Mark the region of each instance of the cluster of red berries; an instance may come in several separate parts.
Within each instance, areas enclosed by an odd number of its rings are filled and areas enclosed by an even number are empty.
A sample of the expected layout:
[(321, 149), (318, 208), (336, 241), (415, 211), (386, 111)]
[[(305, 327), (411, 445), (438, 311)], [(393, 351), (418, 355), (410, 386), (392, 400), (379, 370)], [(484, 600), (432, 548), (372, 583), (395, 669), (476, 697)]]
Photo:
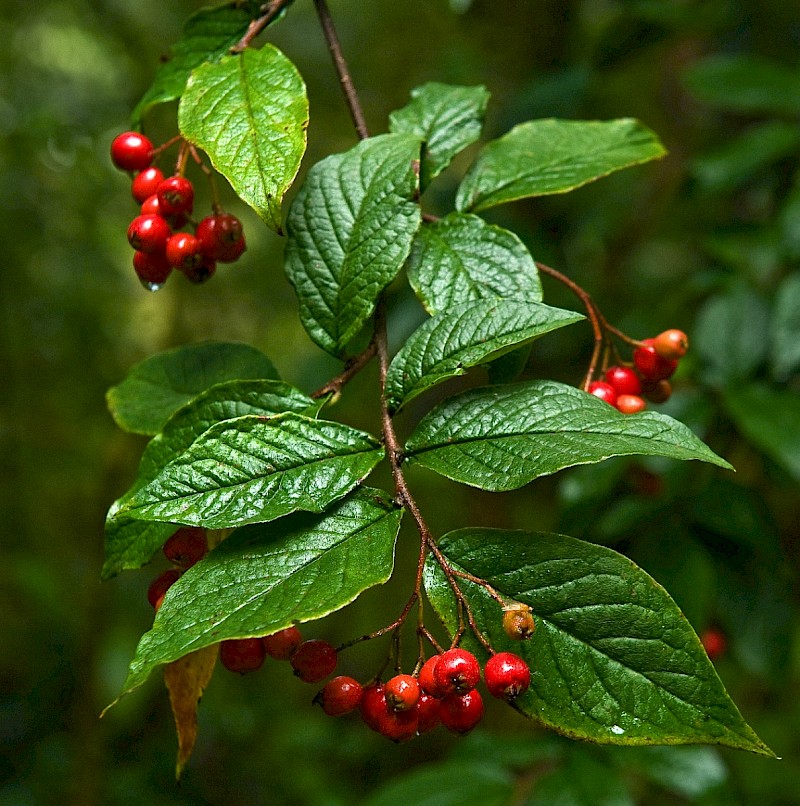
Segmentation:
[(164, 544), (163, 549), (164, 556), (175, 566), (167, 570), (154, 579), (148, 589), (147, 596), (149, 602), (156, 611), (159, 609), (168, 589), (174, 584), (184, 571), (195, 564), (207, 554), (208, 548), (207, 534), (203, 527), (180, 527)]
[(633, 366), (612, 365), (604, 373), (605, 380), (592, 381), (587, 391), (613, 406), (624, 414), (636, 413), (645, 409), (647, 404), (645, 398), (655, 403), (663, 403), (672, 395), (672, 389), (669, 379), (677, 368), (679, 361), (688, 351), (688, 337), (680, 330), (670, 329), (653, 338), (644, 339), (633, 353)]
[[(179, 270), (193, 283), (203, 283), (215, 273), (217, 262), (234, 262), (245, 251), (246, 245), (241, 223), (235, 216), (216, 211), (195, 225), (190, 221), (194, 199), (194, 189), (191, 181), (181, 175), (165, 177), (160, 169), (152, 165), (155, 149), (148, 138), (138, 132), (125, 132), (114, 139), (111, 146), (111, 158), (117, 168), (134, 173), (131, 189), (133, 197), (141, 206), (140, 214), (134, 218), (128, 229), (128, 240), (134, 249), (133, 266), (142, 284), (150, 290), (156, 290), (162, 286), (173, 269)], [(194, 232), (180, 231), (189, 224)]]

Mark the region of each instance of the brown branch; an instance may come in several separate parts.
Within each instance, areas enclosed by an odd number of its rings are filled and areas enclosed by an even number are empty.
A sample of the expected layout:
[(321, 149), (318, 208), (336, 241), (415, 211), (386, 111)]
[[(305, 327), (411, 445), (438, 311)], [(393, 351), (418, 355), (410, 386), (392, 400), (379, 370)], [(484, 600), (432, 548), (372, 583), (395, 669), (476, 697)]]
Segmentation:
[(293, 0), (273, 0), (264, 6), (264, 13), (259, 17), (251, 21), (246, 32), (239, 42), (229, 49), (230, 54), (242, 53), (252, 42), (284, 9), (290, 5)]
[(311, 397), (317, 399), (331, 393), (337, 396), (343, 387), (365, 367), (376, 354), (376, 344), (374, 338), (363, 352), (348, 360), (342, 372), (330, 380), (321, 387), (311, 394)]
[(353, 84), (346, 61), (344, 58), (334, 24), (325, 0), (314, 0), (321, 26), (333, 60), (358, 137), (363, 140), (370, 137), (361, 105)]

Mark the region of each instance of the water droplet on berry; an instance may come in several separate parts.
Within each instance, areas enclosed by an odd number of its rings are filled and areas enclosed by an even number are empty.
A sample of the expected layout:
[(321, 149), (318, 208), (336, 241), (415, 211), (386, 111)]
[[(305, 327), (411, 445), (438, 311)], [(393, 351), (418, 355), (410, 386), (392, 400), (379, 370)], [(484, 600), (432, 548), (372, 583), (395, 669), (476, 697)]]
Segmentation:
[(141, 285), (147, 290), (151, 292), (156, 292), (163, 288), (165, 284), (164, 282), (159, 283), (140, 279)]

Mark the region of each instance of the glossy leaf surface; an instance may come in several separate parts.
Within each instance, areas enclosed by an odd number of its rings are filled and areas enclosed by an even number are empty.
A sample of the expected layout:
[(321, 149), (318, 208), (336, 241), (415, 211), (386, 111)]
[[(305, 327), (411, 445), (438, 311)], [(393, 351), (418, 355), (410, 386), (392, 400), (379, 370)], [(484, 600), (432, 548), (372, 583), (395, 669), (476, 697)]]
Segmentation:
[[(759, 740), (730, 699), (690, 625), (666, 591), (626, 557), (606, 548), (559, 534), (474, 528), (449, 533), (439, 543), (441, 550), (454, 565), (485, 580), (501, 595), (530, 605), (538, 625), (531, 639), (523, 642), (511, 641), (502, 630), (499, 605), (483, 588), (466, 581), (460, 583), (482, 629), (496, 650), (516, 652), (528, 662), (532, 672), (531, 688), (514, 702), (515, 708), (530, 719), (570, 737), (611, 744), (719, 744), (771, 756), (771, 751)], [(452, 591), (437, 563), (430, 557), (425, 568), (425, 586), (431, 601), (451, 632), (457, 627), (457, 613)], [(471, 635), (466, 642), (476, 653), (485, 654)]]
[(470, 390), (444, 401), (423, 418), (406, 444), (406, 457), (454, 480), (492, 491), (517, 489), (540, 476), (551, 474), (567, 467), (601, 461), (614, 456), (637, 454), (684, 459), (697, 459), (728, 468), (729, 464), (712, 452), (683, 424), (665, 415), (648, 411), (633, 415), (624, 415), (598, 398), (573, 387), (551, 381), (535, 381)]
[(299, 298), (301, 319), (311, 338), (322, 348), (335, 355), (340, 355), (372, 314), (379, 294), (398, 274), (407, 256), (420, 220), (420, 210), (414, 199), (418, 186), (419, 139), (409, 134), (390, 134), (366, 139), (345, 153), (330, 156), (313, 166), (291, 207), (287, 221), (286, 272)]
[(567, 192), (621, 169), (662, 157), (666, 152), (654, 133), (633, 118), (605, 121), (576, 121), (545, 119), (520, 124), (502, 137), (485, 145), (462, 182), (457, 195), (456, 206), (459, 211), (477, 211), (522, 198)]

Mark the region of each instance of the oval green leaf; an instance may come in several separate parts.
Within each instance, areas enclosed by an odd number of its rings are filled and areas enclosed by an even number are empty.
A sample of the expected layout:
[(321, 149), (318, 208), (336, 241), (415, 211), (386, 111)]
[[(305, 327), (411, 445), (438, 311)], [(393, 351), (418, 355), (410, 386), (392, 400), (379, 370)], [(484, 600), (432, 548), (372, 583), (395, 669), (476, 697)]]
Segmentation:
[(209, 387), (225, 381), (237, 379), (277, 379), (278, 375), (271, 361), (258, 350), (248, 345), (237, 343), (208, 342), (176, 348), (151, 356), (133, 367), (122, 382), (107, 392), (108, 407), (117, 425), (124, 430), (135, 433), (150, 435), (158, 433), (177, 410)]
[[(460, 580), (479, 626), (497, 651), (513, 651), (526, 659), (532, 671), (531, 689), (516, 700), (513, 707), (533, 721), (568, 736), (605, 744), (637, 745), (702, 743), (723, 745), (773, 757), (772, 753), (753, 732), (730, 699), (691, 626), (665, 590), (627, 558), (607, 548), (558, 534), (476, 528), (457, 530), (441, 538), (440, 549), (454, 566), (487, 581), (501, 595), (531, 606), (538, 626), (531, 640), (514, 642), (503, 633), (500, 608), (483, 587)], [(451, 633), (457, 628), (457, 613), (451, 588), (437, 563), (429, 556), (425, 571), (425, 585), (429, 598)], [(470, 634), (464, 642), (478, 654), (486, 654)]]
[(485, 145), (459, 187), (456, 200), (456, 209), (477, 211), (522, 198), (567, 192), (621, 169), (662, 157), (667, 153), (655, 134), (636, 120), (626, 119), (607, 121), (579, 121), (544, 119), (522, 123), (500, 138)]
[(391, 134), (366, 139), (345, 153), (330, 156), (312, 167), (290, 209), (287, 220), (286, 272), (299, 298), (301, 321), (312, 339), (322, 348), (334, 355), (339, 355), (372, 314), (381, 291), (397, 276), (407, 256), (420, 221), (419, 205), (414, 201), (418, 188), (419, 139), (411, 135)]
[(430, 314), (448, 310), (453, 305), (486, 298), (517, 298), (535, 302), (542, 300), (542, 290), (538, 272), (533, 258), (518, 236), (508, 230), (487, 223), (475, 215), (453, 213), (435, 222), (423, 224), (414, 241), (407, 265), (408, 279), (418, 298)]
[(239, 55), (223, 57), (219, 62), (204, 64), (193, 72), (180, 102), (178, 116), (179, 129), (185, 138), (206, 152), (217, 171), (224, 175), (238, 195), (253, 208), (267, 225), (277, 232), (281, 232), (281, 200), (297, 174), (306, 146), (306, 134), (309, 112), (305, 83), (293, 63), (276, 48), (269, 44), (258, 50), (248, 49)]
[(383, 448), (368, 434), (338, 423), (313, 419), (292, 413), (269, 417), (250, 415), (219, 423), (207, 430), (183, 453), (164, 467), (155, 479), (135, 492), (120, 508), (117, 517), (220, 528), (273, 520), (298, 510), (318, 512), (345, 495), (367, 476), (383, 455)]
[(363, 590), (388, 580), (393, 570), (394, 546), (403, 513), (381, 491), (365, 488), (348, 497), (323, 515), (297, 513), (268, 525), (253, 525), (238, 530), (183, 575), (168, 591), (151, 630), (141, 638), (122, 691), (127, 693), (143, 683), (155, 667), (222, 640), (267, 635), (295, 624), (320, 618), (351, 603)]
[(486, 108), (490, 95), (484, 86), (467, 87), (431, 82), (411, 90), (411, 102), (404, 107), (391, 113), (389, 127), (391, 132), (413, 134), (423, 141), (421, 176), (421, 185), (423, 189), (450, 164), (453, 157), (480, 137)]
[(663, 414), (651, 412), (625, 416), (598, 398), (573, 387), (551, 381), (536, 381), (474, 389), (447, 399), (422, 419), (406, 445), (405, 454), (407, 458), (454, 480), (487, 490), (500, 491), (516, 489), (543, 475), (549, 475), (567, 467), (596, 462), (615, 456), (638, 454), (686, 460), (697, 459), (728, 468), (732, 467), (708, 448), (683, 424)]
[(390, 408), (396, 410), (405, 403), (432, 386), (450, 377), (466, 374), (467, 369), (502, 355), (551, 331), (583, 319), (582, 314), (527, 301), (494, 299), (456, 305), (426, 321), (411, 335), (389, 366), (385, 389)]

